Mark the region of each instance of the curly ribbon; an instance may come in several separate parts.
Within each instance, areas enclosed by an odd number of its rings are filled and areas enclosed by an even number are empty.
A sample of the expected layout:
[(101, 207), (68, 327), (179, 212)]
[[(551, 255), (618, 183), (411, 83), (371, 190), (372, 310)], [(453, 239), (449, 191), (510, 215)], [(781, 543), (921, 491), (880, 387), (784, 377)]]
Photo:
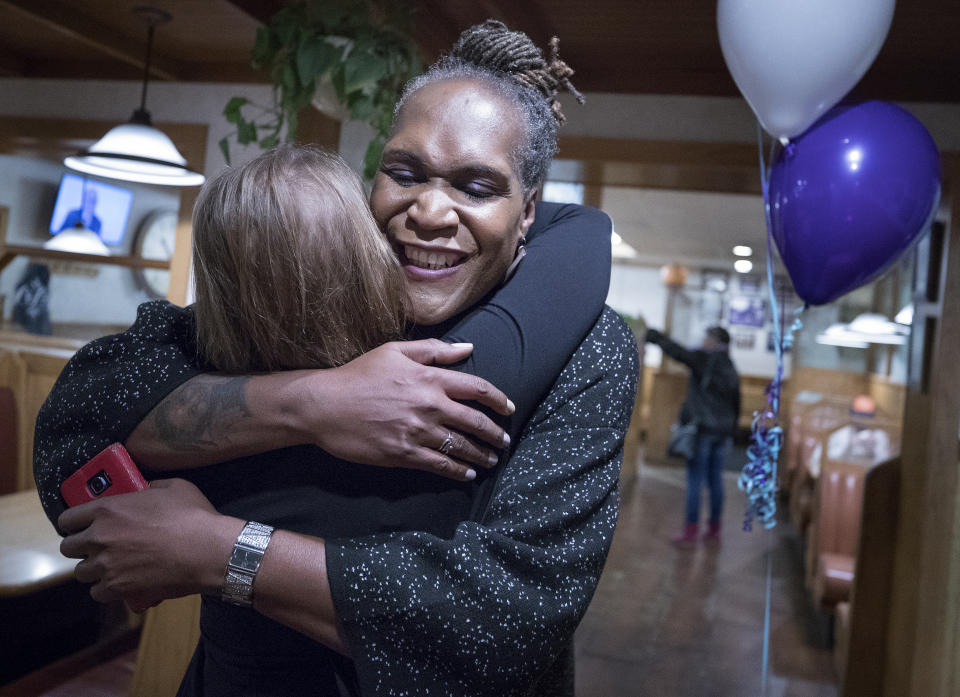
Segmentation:
[[(747, 500), (743, 529), (750, 532), (754, 520), (760, 521), (767, 530), (775, 526), (777, 476), (777, 464), (783, 436), (783, 430), (778, 421), (783, 374), (784, 353), (792, 346), (795, 332), (803, 325), (797, 316), (789, 328), (784, 329), (785, 312), (778, 306), (773, 263), (773, 249), (768, 185), (769, 181), (763, 154), (763, 133), (758, 123), (758, 152), (767, 231), (767, 252), (766, 265), (767, 285), (770, 297), (777, 369), (775, 378), (766, 388), (767, 404), (766, 409), (755, 411), (751, 426), (751, 440), (747, 450), (748, 461), (738, 478), (738, 487), (745, 493)], [(770, 156), (771, 160), (775, 143), (772, 142)]]

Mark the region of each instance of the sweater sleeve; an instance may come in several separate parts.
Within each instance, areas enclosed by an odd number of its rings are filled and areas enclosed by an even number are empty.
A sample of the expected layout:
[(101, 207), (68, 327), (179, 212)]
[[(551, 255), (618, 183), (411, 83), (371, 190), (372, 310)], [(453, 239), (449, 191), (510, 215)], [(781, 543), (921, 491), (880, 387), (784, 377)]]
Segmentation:
[(632, 412), (639, 367), (637, 347), (631, 331), (608, 309), (576, 351), (554, 387), (536, 411), (502, 473), (483, 520), (460, 523), (452, 540), (412, 532), (327, 542), (327, 563), (334, 603), (350, 642), (364, 697), (437, 694), (471, 696), (527, 695), (566, 649), (594, 593), (610, 545), (617, 516), (619, 471), (623, 439)]
[(34, 474), (41, 502), (53, 524), (65, 508), (59, 490), (60, 483), (110, 443), (124, 441), (151, 409), (176, 387), (200, 372), (193, 340), (193, 312), (162, 301), (141, 304), (135, 323), (125, 332), (96, 340), (81, 348), (68, 362), (39, 412), (35, 427), (34, 450)]
[(570, 204), (538, 203), (535, 221), (528, 234), (527, 251), (514, 276), (477, 309), (469, 314), (443, 336), (446, 341), (474, 343), (474, 352), (458, 369), (483, 377), (505, 392), (516, 405), (516, 411), (506, 425), (514, 439), (553, 384), (569, 358), (594, 324), (603, 309), (610, 283), (612, 224), (608, 216), (595, 208)]

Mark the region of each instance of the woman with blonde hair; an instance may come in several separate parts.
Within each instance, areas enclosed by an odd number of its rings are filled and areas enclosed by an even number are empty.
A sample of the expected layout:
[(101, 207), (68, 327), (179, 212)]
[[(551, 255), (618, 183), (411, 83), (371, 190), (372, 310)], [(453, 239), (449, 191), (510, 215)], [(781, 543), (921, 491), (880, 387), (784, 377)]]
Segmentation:
[(312, 147), (285, 145), (267, 152), (241, 167), (226, 170), (203, 186), (192, 216), (198, 348), (213, 369), (234, 374), (339, 366), (385, 342), (404, 337), (406, 289), (398, 262), (370, 212), (359, 178), (339, 156)]

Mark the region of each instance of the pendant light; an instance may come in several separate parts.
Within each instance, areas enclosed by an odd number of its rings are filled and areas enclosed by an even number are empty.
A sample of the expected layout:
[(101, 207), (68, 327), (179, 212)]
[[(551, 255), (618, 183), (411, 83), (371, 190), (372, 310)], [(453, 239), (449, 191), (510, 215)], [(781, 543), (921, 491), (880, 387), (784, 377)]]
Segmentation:
[(110, 256), (110, 252), (98, 234), (84, 227), (79, 220), (75, 227), (63, 230), (50, 239), (43, 245), (44, 249), (102, 256)]
[(190, 170), (184, 158), (167, 135), (152, 126), (150, 113), (145, 109), (154, 31), (156, 26), (170, 21), (173, 16), (157, 8), (137, 7), (133, 12), (147, 24), (148, 36), (140, 107), (134, 111), (129, 122), (113, 128), (90, 148), (64, 160), (65, 166), (74, 170), (102, 177), (149, 184), (177, 186), (194, 186), (202, 184), (205, 178), (202, 174)]

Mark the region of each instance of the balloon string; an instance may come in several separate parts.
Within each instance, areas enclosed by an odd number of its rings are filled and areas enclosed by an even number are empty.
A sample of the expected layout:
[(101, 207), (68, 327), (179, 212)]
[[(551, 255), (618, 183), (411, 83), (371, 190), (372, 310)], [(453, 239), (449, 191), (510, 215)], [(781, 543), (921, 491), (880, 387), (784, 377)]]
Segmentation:
[[(748, 531), (752, 529), (752, 520), (758, 520), (768, 529), (775, 527), (777, 466), (783, 433), (778, 421), (783, 374), (784, 354), (792, 346), (794, 334), (802, 325), (798, 316), (784, 332), (785, 309), (778, 306), (774, 271), (771, 214), (769, 199), (769, 184), (766, 163), (763, 156), (763, 132), (758, 122), (758, 151), (767, 235), (767, 256), (766, 260), (767, 286), (769, 291), (777, 368), (775, 378), (767, 387), (767, 408), (754, 413), (751, 425), (751, 439), (747, 451), (748, 460), (739, 477), (738, 486), (748, 496), (743, 528)], [(772, 161), (776, 142), (771, 144), (770, 157)]]
[(769, 660), (770, 636), (771, 600), (771, 588), (772, 566), (773, 562), (772, 555), (772, 549), (768, 549), (766, 556), (766, 570), (765, 601), (763, 635), (762, 654), (761, 696), (766, 697), (767, 691)]

